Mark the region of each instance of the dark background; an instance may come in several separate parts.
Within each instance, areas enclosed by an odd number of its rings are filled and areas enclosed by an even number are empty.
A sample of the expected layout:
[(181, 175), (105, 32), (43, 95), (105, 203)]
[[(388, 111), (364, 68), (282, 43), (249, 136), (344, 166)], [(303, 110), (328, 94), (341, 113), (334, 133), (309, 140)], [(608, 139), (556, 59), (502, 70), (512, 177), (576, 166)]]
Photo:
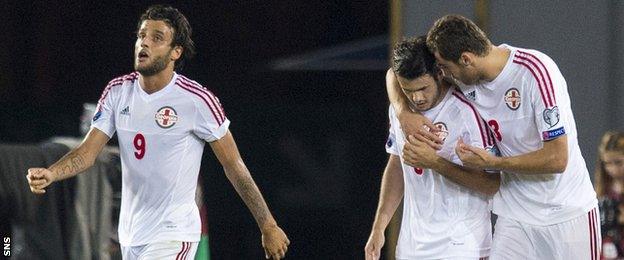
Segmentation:
[[(287, 1), (269, 0), (265, 1), (205, 1), (193, 3), (170, 3), (185, 13), (193, 28), (198, 54), (181, 73), (203, 84), (219, 97), (232, 124), (231, 129), (247, 165), (264, 195), (276, 219), (292, 241), (288, 255), (289, 259), (361, 259), (376, 207), (380, 180), (387, 156), (383, 147), (387, 133), (387, 105), (384, 86), (384, 71), (314, 71), (271, 71), (267, 66), (272, 60), (351, 41), (388, 33), (388, 1)], [(83, 102), (96, 102), (109, 79), (132, 72), (134, 34), (139, 16), (152, 3), (144, 1), (121, 2), (11, 1), (0, 6), (2, 21), (0, 45), (0, 143), (36, 143), (55, 136), (78, 136)], [(210, 245), (213, 259), (259, 259), (263, 257), (259, 231), (251, 215), (225, 177), (221, 168), (207, 146), (200, 174), (205, 185), (205, 200), (208, 206)]]

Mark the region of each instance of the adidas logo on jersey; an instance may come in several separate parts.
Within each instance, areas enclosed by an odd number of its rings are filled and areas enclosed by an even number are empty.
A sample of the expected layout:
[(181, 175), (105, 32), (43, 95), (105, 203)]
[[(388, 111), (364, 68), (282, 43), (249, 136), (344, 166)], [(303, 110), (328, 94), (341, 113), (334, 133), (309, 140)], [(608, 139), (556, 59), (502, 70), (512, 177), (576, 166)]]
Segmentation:
[(119, 113), (122, 115), (130, 115), (129, 108), (129, 106), (127, 106)]
[(465, 94), (466, 98), (467, 98), (473, 101), (476, 101), (476, 95), (475, 91), (470, 91), (472, 92), (467, 92), (469, 93)]

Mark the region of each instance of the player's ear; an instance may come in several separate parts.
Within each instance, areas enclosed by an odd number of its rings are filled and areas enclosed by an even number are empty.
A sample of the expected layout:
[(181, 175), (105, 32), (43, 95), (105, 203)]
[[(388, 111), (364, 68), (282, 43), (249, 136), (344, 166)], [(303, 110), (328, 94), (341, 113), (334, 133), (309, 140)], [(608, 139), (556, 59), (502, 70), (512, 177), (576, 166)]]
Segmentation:
[(461, 66), (465, 67), (470, 65), (473, 64), (475, 58), (474, 54), (473, 54), (469, 52), (463, 52), (460, 57), (458, 62)]
[(434, 79), (437, 81), (442, 79), (445, 75), (443, 70), (439, 68), (438, 68), (434, 76)]
[(171, 55), (171, 59), (174, 61), (178, 60), (181, 56), (183, 52), (183, 47), (178, 45), (174, 47), (172, 52)]

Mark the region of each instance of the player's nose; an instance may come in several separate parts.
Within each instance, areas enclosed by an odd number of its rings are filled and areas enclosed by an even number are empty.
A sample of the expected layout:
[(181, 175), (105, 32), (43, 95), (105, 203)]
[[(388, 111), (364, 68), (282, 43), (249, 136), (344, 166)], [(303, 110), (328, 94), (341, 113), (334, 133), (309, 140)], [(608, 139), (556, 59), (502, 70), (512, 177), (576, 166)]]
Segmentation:
[(416, 103), (419, 103), (424, 100), (424, 96), (420, 93), (417, 92), (412, 94), (412, 101)]

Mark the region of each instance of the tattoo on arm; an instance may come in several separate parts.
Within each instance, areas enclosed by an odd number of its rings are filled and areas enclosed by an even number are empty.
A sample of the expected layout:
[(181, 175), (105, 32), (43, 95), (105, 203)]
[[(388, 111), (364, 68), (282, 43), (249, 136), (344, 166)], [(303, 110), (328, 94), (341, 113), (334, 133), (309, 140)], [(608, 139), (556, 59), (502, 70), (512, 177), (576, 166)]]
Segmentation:
[(76, 151), (72, 151), (66, 155), (60, 160), (49, 168), (57, 174), (57, 179), (59, 180), (67, 178), (74, 176), (78, 173), (88, 168), (88, 166), (83, 155)]
[(260, 227), (267, 223), (271, 218), (271, 214), (266, 203), (257, 187), (247, 169), (243, 166), (231, 171), (239, 171), (237, 172), (231, 172), (232, 176), (232, 180), (231, 181), (234, 186), (236, 190), (243, 200), (249, 209)]

